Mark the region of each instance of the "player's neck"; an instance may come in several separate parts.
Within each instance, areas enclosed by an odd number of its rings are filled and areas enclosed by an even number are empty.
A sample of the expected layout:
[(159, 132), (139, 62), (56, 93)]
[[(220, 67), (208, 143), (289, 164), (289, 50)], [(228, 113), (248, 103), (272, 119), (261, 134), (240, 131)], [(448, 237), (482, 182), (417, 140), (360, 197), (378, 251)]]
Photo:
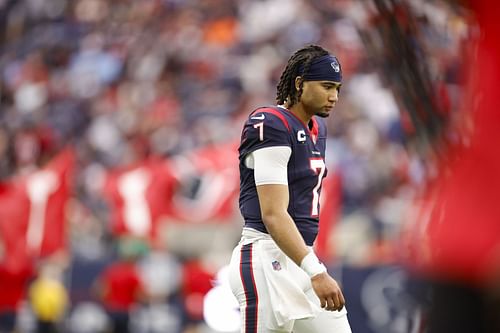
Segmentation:
[(296, 104), (291, 107), (288, 107), (288, 110), (294, 114), (297, 117), (305, 124), (309, 124), (310, 120), (311, 120), (312, 116), (307, 113), (304, 109), (300, 103), (298, 104)]

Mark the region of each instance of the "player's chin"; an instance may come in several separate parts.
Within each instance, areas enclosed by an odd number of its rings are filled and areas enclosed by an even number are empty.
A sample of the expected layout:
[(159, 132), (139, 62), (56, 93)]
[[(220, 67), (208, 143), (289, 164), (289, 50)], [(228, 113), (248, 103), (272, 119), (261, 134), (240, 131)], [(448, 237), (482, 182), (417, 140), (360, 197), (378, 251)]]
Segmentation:
[(318, 116), (324, 118), (329, 117), (330, 113), (331, 112), (324, 111), (320, 111), (315, 114)]

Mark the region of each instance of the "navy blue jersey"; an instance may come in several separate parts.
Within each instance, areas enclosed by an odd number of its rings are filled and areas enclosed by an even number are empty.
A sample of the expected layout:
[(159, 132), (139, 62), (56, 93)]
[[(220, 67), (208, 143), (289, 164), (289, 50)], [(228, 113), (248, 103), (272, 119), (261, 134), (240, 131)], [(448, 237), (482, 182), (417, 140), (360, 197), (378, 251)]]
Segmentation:
[(239, 206), (246, 226), (267, 233), (265, 226), (262, 221), (253, 170), (245, 167), (245, 157), (250, 153), (261, 148), (276, 146), (286, 146), (291, 147), (292, 152), (287, 166), (289, 194), (289, 202), (288, 211), (307, 245), (312, 245), (318, 233), (319, 217), (319, 199), (322, 179), (326, 176), (327, 172), (324, 161), (326, 141), (326, 127), (322, 119), (314, 116), (311, 121), (311, 129), (297, 117), (285, 108), (277, 107), (264, 107), (256, 110), (250, 115), (243, 128), (239, 150), (240, 188)]

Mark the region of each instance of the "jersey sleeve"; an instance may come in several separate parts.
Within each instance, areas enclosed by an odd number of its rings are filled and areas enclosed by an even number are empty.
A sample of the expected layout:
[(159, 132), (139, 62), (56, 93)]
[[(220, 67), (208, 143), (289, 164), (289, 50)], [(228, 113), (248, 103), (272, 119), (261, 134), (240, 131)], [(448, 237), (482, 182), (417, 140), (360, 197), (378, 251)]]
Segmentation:
[(251, 115), (246, 122), (243, 129), (239, 151), (242, 158), (252, 152), (258, 149), (277, 146), (286, 146), (291, 147), (290, 131), (286, 119), (275, 111), (273, 112), (267, 112), (265, 108), (263, 111), (258, 110)]
[(256, 185), (277, 184), (288, 185), (288, 172), (287, 167), (291, 154), (291, 147), (276, 146), (256, 150), (249, 155), (253, 161), (254, 176)]

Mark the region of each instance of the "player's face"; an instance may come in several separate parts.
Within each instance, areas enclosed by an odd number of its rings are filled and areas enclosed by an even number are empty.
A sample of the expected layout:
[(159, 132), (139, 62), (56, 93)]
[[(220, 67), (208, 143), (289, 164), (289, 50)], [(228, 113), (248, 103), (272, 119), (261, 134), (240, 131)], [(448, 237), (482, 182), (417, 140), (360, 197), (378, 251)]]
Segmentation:
[(341, 85), (340, 83), (332, 81), (305, 81), (303, 84), (303, 90), (300, 101), (307, 113), (311, 115), (317, 115), (321, 117), (328, 117), (332, 110), (338, 100), (339, 89)]

